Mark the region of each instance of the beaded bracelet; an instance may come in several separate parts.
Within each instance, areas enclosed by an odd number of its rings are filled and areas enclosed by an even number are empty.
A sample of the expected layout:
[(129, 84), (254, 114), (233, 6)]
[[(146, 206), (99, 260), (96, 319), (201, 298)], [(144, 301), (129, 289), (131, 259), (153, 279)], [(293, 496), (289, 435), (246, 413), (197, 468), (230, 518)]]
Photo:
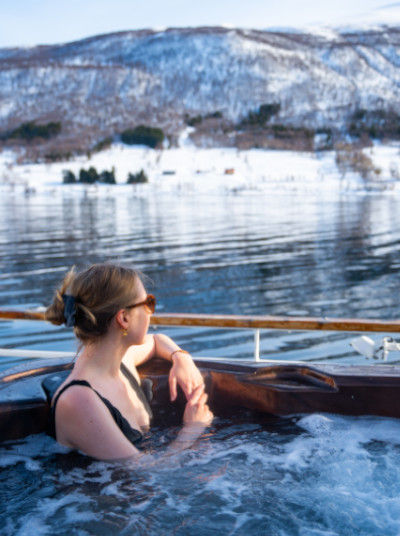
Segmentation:
[(184, 353), (189, 355), (191, 354), (187, 351), (179, 348), (177, 349), (170, 354), (169, 358), (172, 362), (172, 359), (173, 355), (179, 352)]

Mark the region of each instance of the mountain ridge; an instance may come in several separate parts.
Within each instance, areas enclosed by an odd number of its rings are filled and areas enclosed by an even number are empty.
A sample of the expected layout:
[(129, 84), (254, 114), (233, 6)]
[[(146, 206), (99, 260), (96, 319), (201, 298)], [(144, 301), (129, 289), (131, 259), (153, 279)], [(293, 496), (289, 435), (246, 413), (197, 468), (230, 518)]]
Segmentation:
[(250, 113), (265, 103), (280, 103), (280, 111), (270, 122), (297, 128), (343, 128), (356, 109), (379, 109), (400, 111), (400, 27), (383, 26), (377, 29), (321, 34), (314, 33), (282, 32), (219, 26), (201, 26), (181, 28), (127, 30), (94, 36), (66, 43), (29, 47), (0, 49), (0, 131), (4, 132), (17, 127), (25, 121), (62, 121), (63, 127), (58, 143), (74, 150), (74, 144), (87, 147), (105, 136), (112, 136), (124, 129), (139, 124), (160, 126), (173, 141), (186, 126), (185, 117), (221, 112), (220, 131), (232, 129)]

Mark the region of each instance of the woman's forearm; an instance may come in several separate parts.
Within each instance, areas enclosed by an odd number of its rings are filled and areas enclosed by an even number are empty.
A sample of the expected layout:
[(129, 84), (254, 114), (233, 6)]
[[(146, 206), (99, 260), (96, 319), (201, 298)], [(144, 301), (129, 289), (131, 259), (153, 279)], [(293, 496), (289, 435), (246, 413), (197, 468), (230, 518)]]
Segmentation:
[(175, 440), (168, 446), (164, 452), (159, 455), (152, 453), (142, 452), (140, 455), (127, 461), (131, 461), (144, 467), (156, 466), (166, 458), (171, 456), (191, 447), (207, 426), (202, 423), (193, 423), (185, 425), (179, 432)]
[(154, 339), (155, 347), (154, 352), (155, 356), (165, 359), (172, 362), (171, 354), (176, 351), (180, 350), (180, 348), (171, 338), (166, 335), (158, 333), (154, 335)]
[(179, 432), (178, 435), (174, 441), (170, 444), (165, 452), (164, 451), (163, 457), (172, 455), (177, 453), (183, 450), (190, 448), (196, 440), (203, 432), (207, 425), (200, 423), (194, 423), (185, 425)]

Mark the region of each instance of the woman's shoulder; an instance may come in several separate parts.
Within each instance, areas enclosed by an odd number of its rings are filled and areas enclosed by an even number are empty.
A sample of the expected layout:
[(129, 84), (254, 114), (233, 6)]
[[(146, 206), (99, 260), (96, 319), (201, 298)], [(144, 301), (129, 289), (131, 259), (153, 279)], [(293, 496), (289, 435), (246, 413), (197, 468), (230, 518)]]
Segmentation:
[(57, 411), (57, 422), (68, 423), (74, 421), (78, 421), (87, 420), (96, 415), (101, 416), (107, 415), (107, 411), (104, 411), (104, 405), (95, 391), (91, 387), (88, 381), (82, 380), (75, 382), (77, 380), (71, 380), (63, 385), (53, 399), (53, 409)]
[(122, 458), (136, 455), (138, 452), (123, 434), (116, 424), (110, 412), (94, 390), (84, 385), (74, 384), (63, 392), (57, 404), (57, 438), (59, 442), (69, 447), (77, 449), (95, 458), (104, 459)]
[(110, 414), (106, 407), (97, 394), (86, 380), (76, 380), (80, 383), (75, 383), (76, 379), (69, 382), (65, 382), (65, 390), (61, 390), (57, 400), (54, 400), (53, 407), (56, 412), (57, 422), (58, 428), (61, 423), (62, 430), (73, 429), (79, 430), (81, 426), (90, 427), (92, 424), (102, 422), (109, 419)]
[(87, 387), (87, 386), (91, 387), (90, 386), (89, 382), (76, 377), (76, 375), (72, 371), (67, 377), (56, 389), (52, 394), (51, 403), (51, 407), (54, 407), (56, 403), (58, 406), (59, 399), (66, 399), (70, 398), (71, 388), (74, 393), (76, 390), (72, 388), (78, 387), (83, 385)]

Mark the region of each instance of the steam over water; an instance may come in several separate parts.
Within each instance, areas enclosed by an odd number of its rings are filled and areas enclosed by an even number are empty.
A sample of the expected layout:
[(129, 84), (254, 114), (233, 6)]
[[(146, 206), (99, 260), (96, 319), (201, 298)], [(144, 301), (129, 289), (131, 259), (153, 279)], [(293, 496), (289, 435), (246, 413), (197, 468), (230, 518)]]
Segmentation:
[[(0, 306), (24, 309), (48, 304), (55, 286), (71, 265), (85, 266), (90, 262), (117, 260), (137, 266), (154, 281), (147, 286), (158, 298), (160, 312), (296, 315), (399, 319), (400, 201), (391, 195), (357, 195), (325, 198), (320, 195), (239, 195), (219, 196), (166, 194), (150, 197), (118, 195), (118, 188), (83, 197), (61, 187), (51, 196), (43, 194), (25, 198), (3, 191), (0, 201)], [(400, 534), (400, 422), (388, 419), (343, 417), (317, 414), (278, 420), (244, 413), (229, 419), (217, 418), (193, 449), (152, 466), (96, 462), (63, 449), (44, 434), (0, 446), (0, 533), (10, 535), (75, 535), (144, 534), (207, 535), (214, 534), (329, 535)], [(285, 360), (334, 361), (345, 363), (367, 363), (363, 358), (354, 354), (349, 344), (353, 334), (272, 331), (262, 334), (261, 356)], [(240, 358), (252, 357), (252, 332), (186, 328), (164, 330), (195, 355)], [(33, 322), (0, 322), (0, 347), (51, 350), (73, 350), (75, 346), (70, 330)], [(155, 429), (145, 446), (156, 457), (175, 436), (177, 429)], [(16, 359), (4, 358), (0, 363), (2, 370), (14, 364)], [(400, 356), (393, 354), (389, 360), (396, 363)]]

